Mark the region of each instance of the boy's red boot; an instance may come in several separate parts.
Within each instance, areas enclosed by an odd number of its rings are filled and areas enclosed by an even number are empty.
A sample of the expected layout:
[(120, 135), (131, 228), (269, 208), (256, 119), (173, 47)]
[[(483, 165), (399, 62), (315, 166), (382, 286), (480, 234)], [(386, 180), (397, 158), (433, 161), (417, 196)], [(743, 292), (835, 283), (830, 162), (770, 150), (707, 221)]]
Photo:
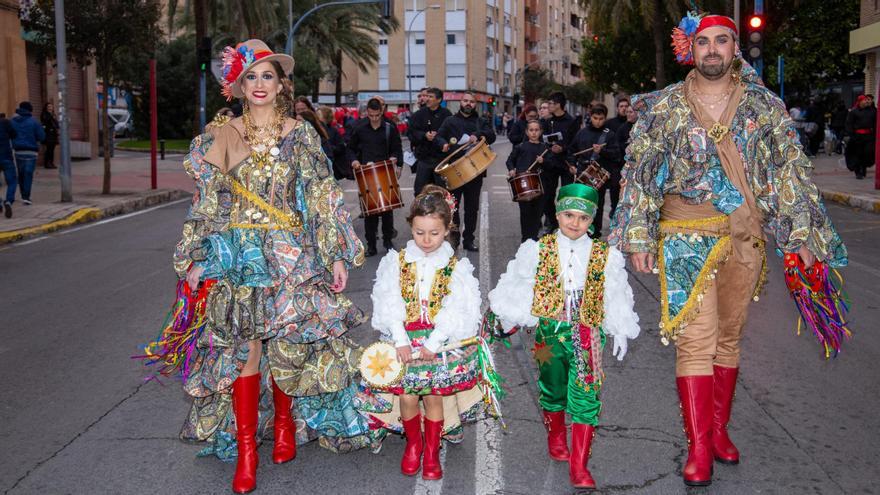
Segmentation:
[(553, 412), (543, 411), (544, 421), (548, 436), (547, 439), (549, 455), (552, 459), (563, 462), (568, 461), (570, 457), (570, 452), (567, 443), (567, 431), (565, 423), (565, 411)]
[(441, 437), (444, 421), (433, 421), (425, 418), (425, 446), (422, 473), (422, 478), (426, 480), (438, 480), (442, 478), (442, 468), (439, 454)]
[(595, 430), (593, 426), (579, 423), (572, 423), (572, 448), (569, 463), (570, 481), (573, 486), (577, 488), (595, 488), (596, 484), (587, 466), (589, 461), (591, 449), (591, 445)]

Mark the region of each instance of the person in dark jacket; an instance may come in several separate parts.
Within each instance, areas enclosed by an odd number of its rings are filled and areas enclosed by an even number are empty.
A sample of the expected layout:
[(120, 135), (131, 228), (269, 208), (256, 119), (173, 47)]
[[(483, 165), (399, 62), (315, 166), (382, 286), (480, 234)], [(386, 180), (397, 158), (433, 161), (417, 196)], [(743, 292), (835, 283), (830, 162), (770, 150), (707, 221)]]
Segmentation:
[(54, 107), (52, 103), (46, 103), (43, 108), (40, 119), (45, 133), (46, 138), (44, 144), (43, 164), (45, 168), (50, 169), (58, 168), (54, 164), (54, 160), (55, 148), (58, 143), (58, 123), (56, 115), (54, 113)]
[(621, 159), (625, 161), (626, 150), (630, 143), (632, 129), (637, 119), (637, 114), (631, 106), (628, 107), (626, 116), (627, 120), (615, 133), (617, 140)]
[[(622, 164), (616, 134), (606, 126), (607, 107), (603, 104), (599, 103), (592, 105), (590, 111), (590, 123), (579, 131), (569, 147), (569, 162), (577, 164), (578, 173), (582, 172), (591, 161), (596, 161), (601, 167), (609, 172), (611, 176), (598, 191), (597, 211), (593, 223), (594, 229), (591, 235), (594, 239), (601, 237), (604, 212), (604, 202), (606, 191), (610, 191), (612, 216), (617, 206), (620, 193), (620, 183)], [(577, 156), (573, 155), (582, 151), (587, 151)]]
[(317, 116), (327, 135), (327, 139), (322, 139), (322, 148), (327, 156), (331, 159), (332, 163), (333, 175), (336, 180), (347, 179), (353, 180), (354, 178), (348, 158), (346, 145), (345, 141), (333, 124), (334, 118), (333, 110), (327, 106), (322, 106), (317, 109)]
[(845, 133), (846, 122), (848, 114), (848, 110), (843, 102), (840, 100), (832, 113), (829, 126), (835, 138), (835, 148), (834, 152), (840, 154), (842, 153), (842, 144), (844, 139)]
[(846, 132), (849, 140), (846, 150), (846, 162), (849, 169), (854, 172), (857, 179), (864, 179), (868, 167), (873, 166), (876, 134), (876, 109), (872, 107), (866, 95), (861, 95), (857, 98), (856, 107), (850, 111), (846, 123)]
[[(40, 145), (45, 139), (45, 133), (41, 124), (32, 116), (33, 108), (30, 102), (25, 101), (20, 103), (19, 107), (16, 111), (16, 116), (10, 120), (16, 134), (13, 140), (13, 147), (22, 202), (26, 205), (32, 204), (30, 196), (33, 177)], [(11, 205), (14, 199), (14, 193), (11, 199), (7, 191), (7, 199)]]
[[(373, 162), (390, 160), (398, 167), (402, 167), (403, 161), (401, 140), (397, 128), (384, 117), (384, 105), (382, 100), (374, 97), (369, 100), (366, 107), (366, 118), (358, 122), (352, 129), (348, 144), (348, 150), (352, 168), (356, 171), (363, 165)], [(366, 256), (373, 256), (377, 254), (377, 232), (380, 219), (382, 223), (383, 245), (388, 251), (394, 248), (392, 240), (397, 234), (394, 228), (393, 209), (382, 214), (365, 216)]]
[[(540, 122), (535, 118), (525, 124), (527, 140), (514, 146), (506, 162), (509, 177), (511, 178), (520, 173), (527, 171), (532, 164), (536, 164), (532, 171), (539, 169), (543, 161), (542, 157), (548, 150), (547, 145), (542, 142), (542, 130)], [(521, 242), (531, 239), (538, 241), (541, 225), (543, 198), (539, 197), (530, 201), (518, 201), (521, 231)], [(531, 105), (535, 117), (537, 117), (537, 108)]]
[(16, 134), (10, 122), (4, 114), (0, 114), (0, 169), (3, 173), (7, 184), (6, 198), (2, 203), (2, 210), (6, 218), (12, 218), (12, 204), (17, 183), (16, 172), (12, 149), (12, 141)]
[[(617, 102), (617, 112), (615, 117), (606, 119), (606, 126), (617, 134), (620, 127), (625, 123), (627, 119), (626, 115), (627, 111), (630, 107), (630, 100), (626, 97), (620, 97)], [(585, 126), (589, 126), (590, 122), (585, 122)]]
[[(483, 119), (479, 117), (476, 111), (476, 102), (475, 95), (470, 92), (465, 92), (462, 97), (459, 112), (445, 120), (438, 131), (435, 138), (444, 153), (452, 153), (462, 146), (476, 143), (482, 138), (486, 139), (487, 145), (495, 142), (496, 136), (492, 126)], [(458, 247), (458, 233), (461, 232), (461, 240), (466, 251), (479, 251), (475, 241), (475, 233), (479, 207), (480, 193), (485, 172), (452, 192), (456, 200), (457, 206), (453, 213), (453, 231), (450, 237), (450, 243), (454, 249)], [(460, 229), (460, 218), (459, 211), (464, 207), (464, 231)], [(469, 137), (467, 142), (459, 142), (465, 134)]]
[(439, 89), (434, 87), (425, 89), (425, 106), (421, 108), (412, 116), (408, 130), (408, 136), (414, 153), (416, 157), (414, 191), (416, 197), (427, 184), (443, 185), (443, 181), (434, 173), (434, 169), (445, 156), (436, 140), (437, 133), (444, 121), (453, 115), (449, 110), (441, 106), (443, 99), (443, 92)]
[(575, 170), (566, 163), (566, 155), (568, 147), (581, 126), (565, 109), (567, 101), (565, 94), (561, 92), (555, 92), (549, 96), (548, 104), (549, 116), (542, 121), (544, 143), (551, 145), (551, 151), (545, 156), (544, 165), (542, 169), (542, 183), (544, 190), (544, 224), (547, 229), (552, 231), (559, 227), (556, 217), (555, 204), (556, 191), (559, 184), (566, 185), (573, 182)]
[(508, 130), (508, 138), (512, 146), (515, 146), (527, 140), (526, 137), (526, 131), (527, 123), (532, 120), (538, 121), (538, 108), (533, 104), (526, 104), (523, 109), (522, 112), (516, 120), (512, 122)]

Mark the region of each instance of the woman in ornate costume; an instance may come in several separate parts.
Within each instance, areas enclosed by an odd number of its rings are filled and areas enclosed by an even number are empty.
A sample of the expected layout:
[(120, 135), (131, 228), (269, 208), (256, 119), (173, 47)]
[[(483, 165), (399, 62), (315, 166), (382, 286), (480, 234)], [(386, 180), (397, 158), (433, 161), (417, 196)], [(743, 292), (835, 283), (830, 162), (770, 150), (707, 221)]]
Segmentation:
[(296, 444), (319, 438), (322, 446), (340, 452), (368, 445), (366, 420), (350, 406), (357, 385), (352, 383), (357, 347), (344, 336), (347, 329), (364, 321), (363, 314), (343, 295), (349, 268), (363, 264), (363, 250), (343, 206), (343, 196), (332, 177), (316, 131), (310, 124), (283, 117), (292, 97), (284, 77), (293, 70), (293, 58), (272, 52), (261, 40), (250, 40), (224, 50), (224, 96), (244, 99), (243, 117), (216, 121), (193, 142), (184, 166), (198, 186), (174, 258), (175, 269), (186, 284), (181, 283), (181, 291), (204, 296), (204, 320), (190, 325), (191, 359), (180, 360), (187, 391), (195, 400), (180, 435), (184, 439), (209, 442), (203, 453), (225, 458), (238, 456), (232, 490), (244, 494), (256, 488), (257, 442), (271, 426), (274, 433), (273, 462), (283, 464), (296, 456)]

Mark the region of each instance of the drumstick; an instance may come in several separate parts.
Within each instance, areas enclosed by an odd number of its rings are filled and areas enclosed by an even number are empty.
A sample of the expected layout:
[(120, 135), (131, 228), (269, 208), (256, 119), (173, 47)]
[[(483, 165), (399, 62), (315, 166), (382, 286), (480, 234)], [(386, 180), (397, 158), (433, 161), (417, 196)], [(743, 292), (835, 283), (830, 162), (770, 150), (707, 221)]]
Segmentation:
[[(526, 172), (530, 172), (533, 167), (538, 163), (538, 159), (537, 159), (527, 168)], [(540, 154), (538, 158), (543, 158), (543, 156), (549, 151), (549, 147), (548, 149), (544, 149), (546, 150)]]
[[(587, 152), (593, 151), (592, 148), (592, 147), (585, 149), (578, 152), (573, 153), (572, 156), (577, 156)], [(599, 145), (602, 146), (604, 146), (608, 143), (603, 143)]]
[[(436, 353), (437, 354), (448, 351), (454, 350), (456, 349), (473, 345), (480, 343), (480, 337), (469, 337), (471, 338), (464, 339), (457, 342), (451, 343), (440, 347)], [(420, 349), (413, 353), (413, 359), (420, 359)]]

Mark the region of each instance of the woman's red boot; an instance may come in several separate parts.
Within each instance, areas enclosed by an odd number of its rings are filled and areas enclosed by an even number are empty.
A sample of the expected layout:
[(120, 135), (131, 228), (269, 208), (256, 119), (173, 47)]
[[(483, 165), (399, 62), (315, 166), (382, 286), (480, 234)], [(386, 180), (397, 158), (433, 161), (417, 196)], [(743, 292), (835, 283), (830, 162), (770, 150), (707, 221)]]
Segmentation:
[(543, 411), (544, 423), (547, 430), (547, 439), (549, 456), (556, 461), (564, 462), (569, 461), (570, 453), (567, 443), (567, 431), (565, 423), (565, 411), (553, 412)]
[(288, 462), (294, 459), (296, 455), (295, 425), (294, 425), (291, 413), (292, 405), (292, 397), (287, 395), (284, 391), (280, 389), (273, 378), (272, 382), (274, 409), (274, 434), (273, 461), (276, 465)]
[(727, 427), (730, 419), (738, 372), (738, 368), (730, 368), (718, 366), (714, 366), (714, 416), (712, 436), (713, 453), (715, 460), (724, 464), (734, 465), (739, 463), (739, 451), (729, 438)]
[(713, 376), (685, 376), (676, 378), (688, 444), (688, 459), (682, 472), (684, 483), (689, 486), (707, 486), (711, 484), (713, 464), (712, 439), (713, 409)]
[(238, 456), (232, 486), (234, 492), (240, 494), (248, 493), (256, 489), (256, 473), (258, 462), (256, 435), (258, 420), (258, 408), (260, 393), (260, 374), (241, 376), (233, 383), (233, 399), (232, 403), (237, 433)]
[(425, 446), (422, 473), (422, 478), (426, 480), (438, 480), (442, 478), (442, 468), (439, 454), (441, 437), (444, 421), (432, 421), (426, 418), (424, 423), (425, 427)]
[(570, 481), (573, 486), (577, 488), (595, 488), (596, 484), (588, 468), (588, 464), (591, 450), (591, 445), (595, 430), (593, 426), (579, 423), (572, 423), (572, 449), (569, 462)]

